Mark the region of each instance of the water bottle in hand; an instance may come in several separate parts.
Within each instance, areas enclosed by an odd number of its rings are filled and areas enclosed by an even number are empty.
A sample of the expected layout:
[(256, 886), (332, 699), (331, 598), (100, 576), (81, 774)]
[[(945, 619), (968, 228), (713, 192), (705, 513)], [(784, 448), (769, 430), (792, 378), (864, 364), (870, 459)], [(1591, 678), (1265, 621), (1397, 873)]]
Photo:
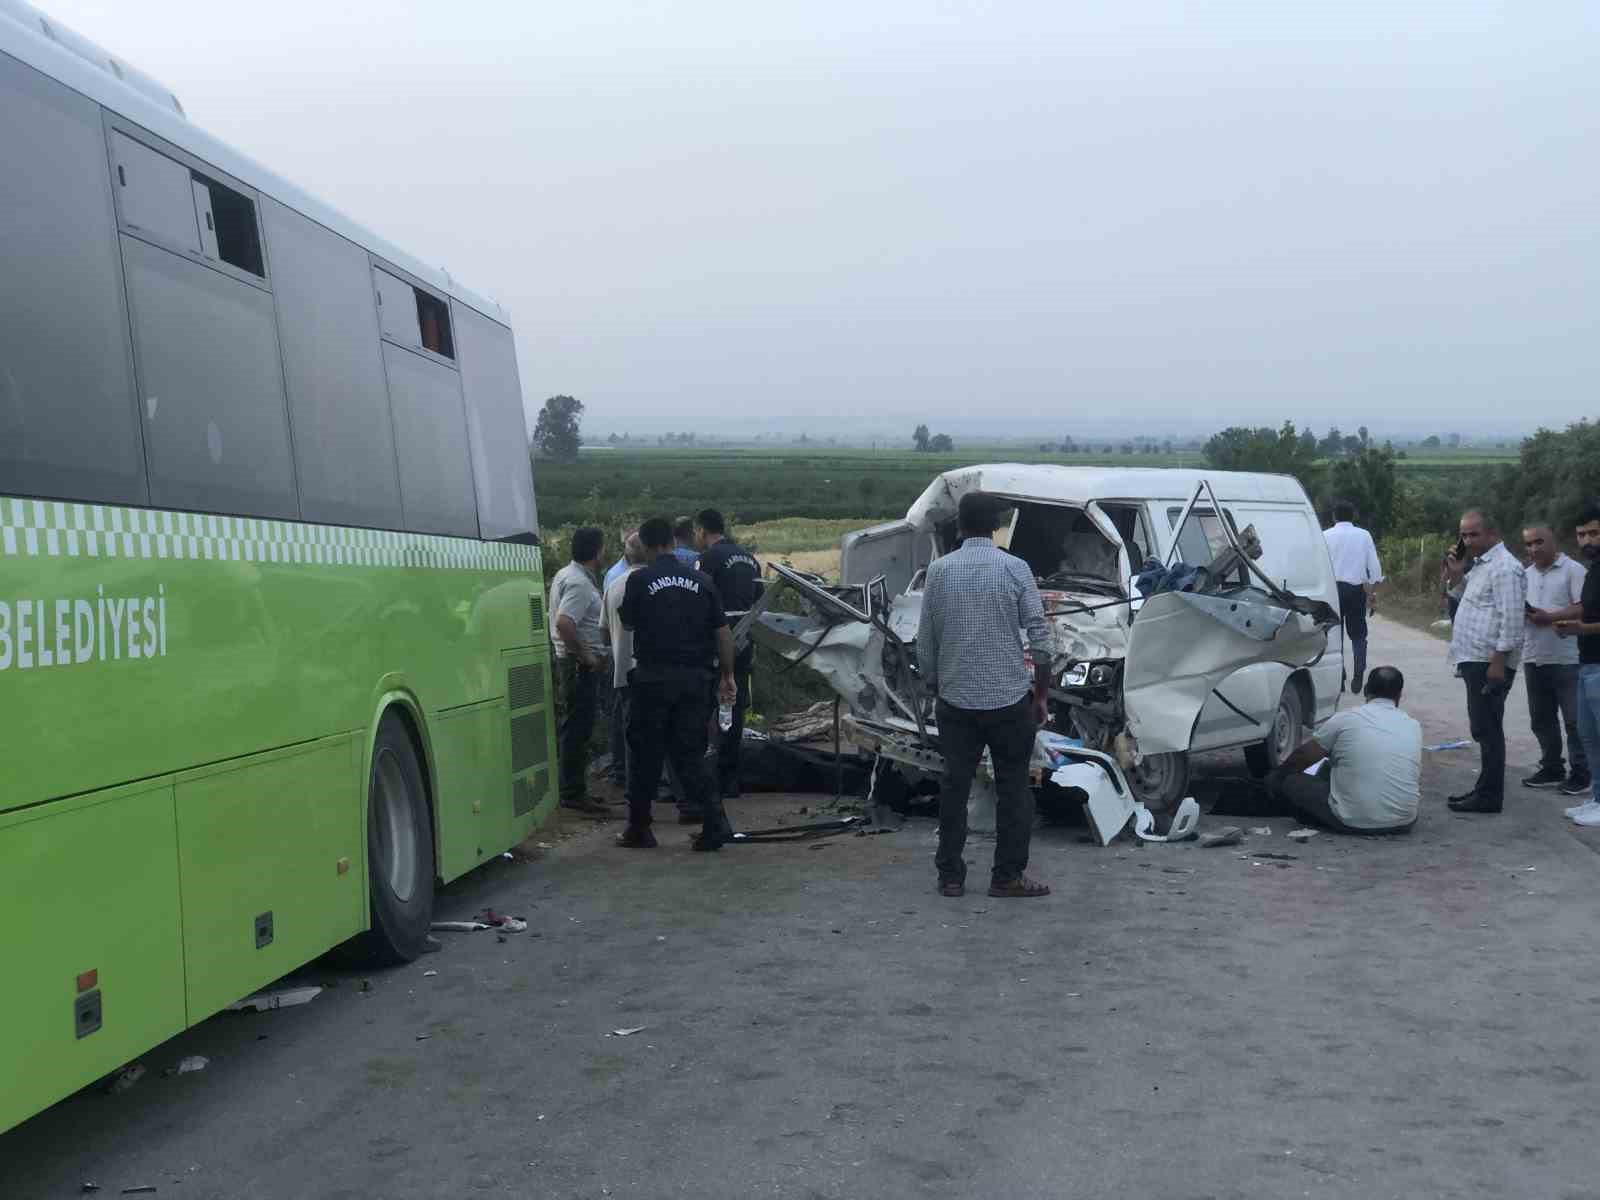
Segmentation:
[(733, 705), (725, 702), (720, 704), (718, 716), (720, 729), (725, 732), (731, 729), (733, 722)]

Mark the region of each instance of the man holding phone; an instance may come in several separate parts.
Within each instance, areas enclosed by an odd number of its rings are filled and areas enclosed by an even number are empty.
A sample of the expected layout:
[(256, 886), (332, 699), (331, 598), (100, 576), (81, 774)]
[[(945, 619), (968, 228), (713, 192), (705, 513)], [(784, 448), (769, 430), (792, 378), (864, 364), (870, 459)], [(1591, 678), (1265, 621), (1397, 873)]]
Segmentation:
[[(1527, 601), (1522, 666), (1531, 728), (1541, 747), (1539, 771), (1521, 781), (1526, 787), (1557, 789), (1568, 795), (1587, 797), (1592, 789), (1588, 761), (1577, 728), (1577, 682), (1580, 654), (1572, 639), (1560, 638), (1555, 628), (1556, 620), (1581, 617), (1581, 598), (1586, 576), (1585, 568), (1561, 551), (1551, 524), (1535, 521), (1523, 527), (1523, 544), (1529, 560), (1526, 571)], [(1563, 758), (1563, 724), (1566, 732), (1566, 759)]]
[[(1579, 651), (1578, 684), (1578, 731), (1592, 766), (1600, 760), (1600, 504), (1592, 504), (1578, 515), (1576, 538), (1581, 554), (1589, 568), (1582, 591), (1580, 618), (1557, 619), (1555, 631), (1562, 637), (1576, 637)], [(1567, 811), (1576, 823), (1586, 826), (1600, 826), (1600, 794), (1591, 782), (1591, 796), (1587, 803)]]
[(1449, 657), (1465, 683), (1471, 736), (1480, 746), (1480, 773), (1472, 790), (1449, 799), (1449, 807), (1456, 812), (1500, 813), (1503, 809), (1505, 765), (1504, 709), (1522, 651), (1525, 624), (1526, 584), (1522, 565), (1505, 548), (1495, 527), (1481, 508), (1465, 510), (1458, 525), (1462, 544), (1474, 563), (1469, 575), (1462, 557), (1452, 552), (1446, 559), (1446, 571), (1454, 585), (1466, 576), (1453, 626)]

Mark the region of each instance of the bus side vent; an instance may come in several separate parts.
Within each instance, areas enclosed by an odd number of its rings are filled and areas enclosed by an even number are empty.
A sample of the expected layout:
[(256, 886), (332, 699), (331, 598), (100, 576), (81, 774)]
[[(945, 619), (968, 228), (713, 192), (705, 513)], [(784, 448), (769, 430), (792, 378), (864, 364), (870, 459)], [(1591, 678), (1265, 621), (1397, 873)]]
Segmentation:
[(75, 1015), (76, 1037), (80, 1039), (97, 1031), (102, 1027), (103, 1015), (101, 992), (97, 989), (77, 996), (75, 1000)]
[(545, 628), (543, 598), (537, 595), (530, 595), (529, 601), (530, 615), (530, 627), (533, 643), (537, 644), (545, 639), (547, 635)]
[(511, 718), (511, 744), (513, 773), (520, 773), (532, 767), (544, 764), (548, 761), (548, 748), (545, 712), (535, 712)]
[(512, 710), (518, 710), (543, 703), (545, 698), (545, 677), (543, 664), (535, 663), (514, 667), (509, 670), (507, 687), (508, 707)]
[(543, 768), (515, 778), (513, 782), (513, 815), (519, 817), (532, 812), (537, 805), (544, 776)]

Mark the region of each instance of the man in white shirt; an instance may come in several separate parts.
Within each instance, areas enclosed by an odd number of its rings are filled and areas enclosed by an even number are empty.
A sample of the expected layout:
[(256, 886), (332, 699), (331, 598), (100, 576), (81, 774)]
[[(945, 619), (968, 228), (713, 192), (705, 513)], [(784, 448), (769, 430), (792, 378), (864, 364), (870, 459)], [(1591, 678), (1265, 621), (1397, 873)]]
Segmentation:
[(643, 566), (646, 556), (643, 544), (637, 532), (633, 530), (625, 538), (623, 559), (626, 569), (609, 583), (604, 592), (601, 622), (610, 639), (613, 669), (613, 706), (611, 740), (611, 751), (613, 758), (612, 780), (623, 788), (622, 795), (626, 797), (627, 771), (630, 757), (626, 743), (628, 676), (634, 665), (633, 634), (621, 621), (619, 612), (624, 596), (628, 576)]
[[(1526, 787), (1558, 789), (1567, 795), (1587, 796), (1591, 789), (1590, 768), (1578, 730), (1577, 711), (1579, 651), (1575, 640), (1558, 635), (1556, 621), (1580, 617), (1586, 569), (1561, 551), (1549, 524), (1534, 524), (1523, 528), (1523, 544), (1530, 561), (1525, 573), (1527, 596), (1522, 660), (1531, 729), (1542, 747), (1539, 772), (1521, 781)], [(1570, 775), (1565, 771), (1562, 750), (1562, 725), (1571, 768)]]
[(1353, 667), (1350, 689), (1352, 693), (1362, 694), (1368, 646), (1368, 616), (1376, 611), (1376, 586), (1384, 579), (1373, 539), (1368, 531), (1354, 524), (1355, 510), (1352, 504), (1341, 500), (1333, 505), (1335, 524), (1324, 533), (1337, 584), (1345, 637), (1352, 651)]
[(1461, 542), (1474, 562), (1470, 574), (1453, 549), (1446, 559), (1446, 571), (1452, 586), (1465, 580), (1452, 628), (1449, 658), (1466, 686), (1470, 733), (1480, 748), (1480, 774), (1471, 791), (1449, 798), (1448, 807), (1457, 812), (1500, 813), (1503, 808), (1505, 764), (1504, 709), (1521, 658), (1526, 620), (1526, 586), (1522, 564), (1506, 549), (1495, 526), (1481, 509), (1468, 509), (1458, 523)]
[(604, 540), (601, 530), (586, 526), (575, 531), (572, 540), (572, 561), (554, 575), (549, 594), (550, 632), (557, 684), (559, 793), (561, 806), (590, 815), (610, 815), (605, 806), (587, 796), (587, 770), (598, 699), (600, 674), (606, 669), (610, 644), (601, 628), (602, 599), (597, 582)]
[[(1365, 705), (1337, 713), (1318, 728), (1314, 739), (1304, 742), (1271, 777), (1269, 787), (1303, 820), (1340, 832), (1359, 834), (1408, 832), (1416, 821), (1420, 803), (1421, 724), (1398, 708), (1404, 682), (1401, 672), (1390, 665), (1374, 668), (1364, 684)], [(1304, 773), (1321, 762), (1322, 766), (1314, 775)]]

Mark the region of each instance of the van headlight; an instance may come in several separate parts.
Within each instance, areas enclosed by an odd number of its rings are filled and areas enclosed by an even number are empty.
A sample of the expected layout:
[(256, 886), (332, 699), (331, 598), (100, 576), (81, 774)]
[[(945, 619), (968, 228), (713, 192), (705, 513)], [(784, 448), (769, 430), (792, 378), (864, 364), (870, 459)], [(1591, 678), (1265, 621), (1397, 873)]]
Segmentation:
[(1059, 684), (1065, 688), (1079, 688), (1087, 686), (1107, 686), (1114, 680), (1115, 669), (1113, 665), (1104, 663), (1077, 662), (1070, 665), (1060, 677)]

